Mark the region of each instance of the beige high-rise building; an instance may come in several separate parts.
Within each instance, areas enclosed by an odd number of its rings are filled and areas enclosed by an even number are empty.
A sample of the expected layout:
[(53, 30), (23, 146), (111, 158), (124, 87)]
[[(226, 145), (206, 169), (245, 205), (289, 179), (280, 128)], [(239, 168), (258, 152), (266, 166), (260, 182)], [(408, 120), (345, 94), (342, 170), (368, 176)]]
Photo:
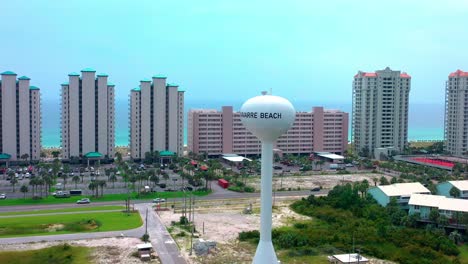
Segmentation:
[(178, 85), (170, 84), (166, 84), (166, 77), (157, 75), (149, 79), (141, 80), (139, 87), (131, 90), (130, 97), (130, 110), (129, 117), (131, 158), (136, 159), (145, 158), (145, 153), (155, 151), (169, 151), (177, 153), (180, 157), (183, 153), (184, 113), (184, 91), (178, 90)]
[(457, 156), (464, 156), (468, 155), (468, 113), (466, 109), (468, 102), (468, 72), (465, 72), (458, 70), (449, 74), (446, 84), (445, 107), (445, 129), (444, 133), (445, 143), (445, 150), (450, 153)]
[(69, 82), (62, 84), (61, 119), (61, 134), (62, 156), (65, 160), (73, 157), (77, 157), (81, 158), (91, 152), (98, 152), (104, 157), (113, 158), (115, 151), (115, 126), (114, 85), (108, 82), (108, 74), (96, 74), (95, 70), (88, 68), (81, 70), (81, 76), (77, 73), (69, 73)]
[(41, 149), (41, 118), (40, 91), (38, 87), (30, 86), (30, 78), (23, 76), (16, 79), (17, 74), (11, 71), (1, 72), (0, 91), (0, 153), (3, 153), (5, 157), (9, 156), (11, 161), (26, 159), (39, 160)]
[(397, 151), (402, 151), (407, 144), (408, 126), (408, 102), (411, 83), (411, 78), (408, 74), (397, 71), (393, 71), (387, 67), (386, 69), (374, 72), (359, 72), (354, 76), (353, 87), (352, 139), (355, 151), (363, 155), (371, 156), (376, 148), (393, 148)]

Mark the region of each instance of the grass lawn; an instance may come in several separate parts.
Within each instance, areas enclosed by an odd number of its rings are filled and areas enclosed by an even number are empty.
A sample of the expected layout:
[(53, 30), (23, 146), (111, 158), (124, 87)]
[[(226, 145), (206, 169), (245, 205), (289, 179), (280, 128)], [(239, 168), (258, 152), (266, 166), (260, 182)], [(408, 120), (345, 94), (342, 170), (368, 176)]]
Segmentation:
[(325, 264), (329, 264), (328, 260), (326, 255), (308, 256), (302, 256), (298, 257), (298, 256), (291, 257), (286, 253), (282, 253), (281, 251), (278, 255), (278, 259), (283, 263), (288, 264), (300, 264), (304, 263)]
[(94, 207), (77, 207), (61, 209), (39, 210), (30, 211), (10, 212), (4, 212), (0, 213), (0, 216), (21, 215), (38, 214), (52, 213), (71, 212), (78, 212), (93, 211), (114, 210), (123, 210), (126, 208), (123, 206), (96, 206)]
[(136, 228), (142, 225), (142, 220), (139, 213), (134, 213), (128, 214), (120, 212), (101, 212), (99, 213), (90, 211), (89, 213), (54, 215), (32, 216), (26, 217), (0, 218), (0, 237), (13, 237), (22, 236), (45, 235), (51, 235), (72, 233), (110, 231), (131, 229)]
[(70, 246), (66, 244), (37, 250), (21, 251), (8, 251), (0, 252), (0, 263), (17, 264), (42, 264), (46, 263), (63, 264), (87, 264), (91, 263), (90, 259), (90, 249), (85, 247)]
[[(124, 201), (129, 195), (125, 193), (123, 194), (106, 194), (102, 197), (95, 198), (90, 196), (83, 195), (79, 196), (74, 196), (67, 198), (56, 198), (52, 196), (44, 197), (38, 200), (34, 200), (31, 198), (22, 199), (24, 198), (10, 199), (0, 200), (0, 206), (26, 205), (43, 204), (51, 204), (72, 203), (76, 203), (76, 201), (82, 198), (90, 198), (91, 202), (118, 201)], [(139, 195), (135, 192), (129, 193), (131, 200), (150, 200), (154, 198), (178, 198), (183, 197), (184, 193), (180, 191), (176, 192), (163, 192), (151, 193), (143, 195)], [(211, 192), (194, 191), (193, 194), (199, 196), (203, 196), (208, 194)]]
[(459, 259), (462, 264), (468, 264), (468, 245), (466, 244), (464, 245), (458, 247), (458, 248), (460, 251)]

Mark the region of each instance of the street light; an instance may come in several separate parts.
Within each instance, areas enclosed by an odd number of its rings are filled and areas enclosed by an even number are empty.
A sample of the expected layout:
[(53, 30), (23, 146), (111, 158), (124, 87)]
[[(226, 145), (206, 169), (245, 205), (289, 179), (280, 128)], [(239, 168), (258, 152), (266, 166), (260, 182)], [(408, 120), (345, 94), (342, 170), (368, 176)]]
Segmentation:
[(257, 96), (246, 101), (241, 108), (240, 114), (243, 125), (262, 142), (261, 159), (261, 204), (260, 239), (253, 261), (254, 264), (277, 264), (278, 262), (273, 246), (271, 238), (272, 222), (272, 182), (273, 160), (273, 144), (277, 138), (286, 132), (292, 125), (295, 119), (295, 110), (291, 103), (287, 100), (281, 97), (270, 95), (263, 91), (261, 96)]

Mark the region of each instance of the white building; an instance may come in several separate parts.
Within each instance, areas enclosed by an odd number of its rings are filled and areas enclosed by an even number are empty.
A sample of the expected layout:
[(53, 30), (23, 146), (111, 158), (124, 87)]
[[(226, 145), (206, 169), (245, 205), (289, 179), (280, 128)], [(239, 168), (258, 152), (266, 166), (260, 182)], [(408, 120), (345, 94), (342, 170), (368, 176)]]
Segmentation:
[(398, 183), (390, 185), (382, 185), (370, 188), (368, 192), (379, 204), (385, 207), (390, 202), (392, 198), (395, 198), (397, 202), (403, 209), (407, 209), (408, 202), (413, 194), (431, 194), (430, 190), (425, 187), (419, 182), (412, 183)]
[(141, 80), (139, 87), (131, 90), (130, 97), (130, 111), (129, 115), (130, 137), (130, 145), (131, 157), (134, 159), (144, 158), (146, 152), (161, 151), (168, 151), (176, 153), (180, 156), (183, 155), (184, 111), (184, 91), (178, 90), (178, 85), (172, 84), (166, 84), (166, 77), (157, 75), (152, 77), (152, 80), (148, 79)]
[(444, 216), (448, 218), (449, 223), (458, 223), (459, 216), (463, 213), (468, 213), (468, 200), (460, 199), (448, 198), (444, 196), (437, 195), (417, 194), (413, 194), (409, 201), (409, 214), (417, 214), (424, 220), (428, 220), (430, 215), (431, 210), (435, 209), (438, 210), (439, 214)]
[(458, 181), (449, 181), (440, 183), (436, 185), (437, 193), (437, 194), (452, 198), (453, 197), (450, 193), (453, 187), (454, 188), (458, 190), (459, 194), (459, 196), (454, 198), (467, 199), (468, 199), (468, 180), (462, 180)]
[(104, 157), (113, 158), (115, 151), (115, 124), (114, 85), (108, 82), (108, 74), (96, 74), (95, 70), (88, 68), (81, 70), (81, 76), (77, 73), (69, 73), (69, 82), (62, 84), (61, 99), (61, 134), (62, 156), (65, 160), (74, 157), (82, 157), (91, 152), (98, 152)]
[(352, 138), (355, 150), (362, 155), (372, 156), (375, 148), (382, 148), (393, 147), (398, 151), (402, 151), (407, 144), (408, 124), (408, 101), (411, 83), (411, 78), (408, 74), (397, 71), (393, 71), (387, 67), (386, 69), (374, 72), (359, 72), (354, 76), (353, 87)]
[(41, 119), (40, 96), (40, 91), (38, 87), (30, 86), (30, 78), (24, 76), (16, 78), (17, 74), (10, 71), (1, 72), (0, 91), (0, 153), (6, 154), (11, 161), (20, 160), (27, 155), (27, 159), (36, 160), (40, 160), (41, 144)]
[(468, 102), (468, 72), (464, 72), (458, 69), (456, 72), (452, 72), (448, 77), (448, 81), (446, 83), (445, 108), (445, 131), (444, 135), (445, 139), (445, 150), (450, 153), (457, 156), (468, 155), (468, 112), (465, 110)]

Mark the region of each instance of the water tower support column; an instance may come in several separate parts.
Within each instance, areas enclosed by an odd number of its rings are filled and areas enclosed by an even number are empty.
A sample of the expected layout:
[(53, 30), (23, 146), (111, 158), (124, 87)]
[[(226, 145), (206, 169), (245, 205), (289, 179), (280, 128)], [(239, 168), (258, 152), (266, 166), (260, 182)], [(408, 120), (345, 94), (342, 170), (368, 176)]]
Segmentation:
[(261, 208), (260, 239), (253, 262), (255, 264), (278, 263), (278, 261), (273, 247), (271, 234), (272, 230), (272, 190), (273, 146), (273, 142), (262, 142), (261, 163)]

